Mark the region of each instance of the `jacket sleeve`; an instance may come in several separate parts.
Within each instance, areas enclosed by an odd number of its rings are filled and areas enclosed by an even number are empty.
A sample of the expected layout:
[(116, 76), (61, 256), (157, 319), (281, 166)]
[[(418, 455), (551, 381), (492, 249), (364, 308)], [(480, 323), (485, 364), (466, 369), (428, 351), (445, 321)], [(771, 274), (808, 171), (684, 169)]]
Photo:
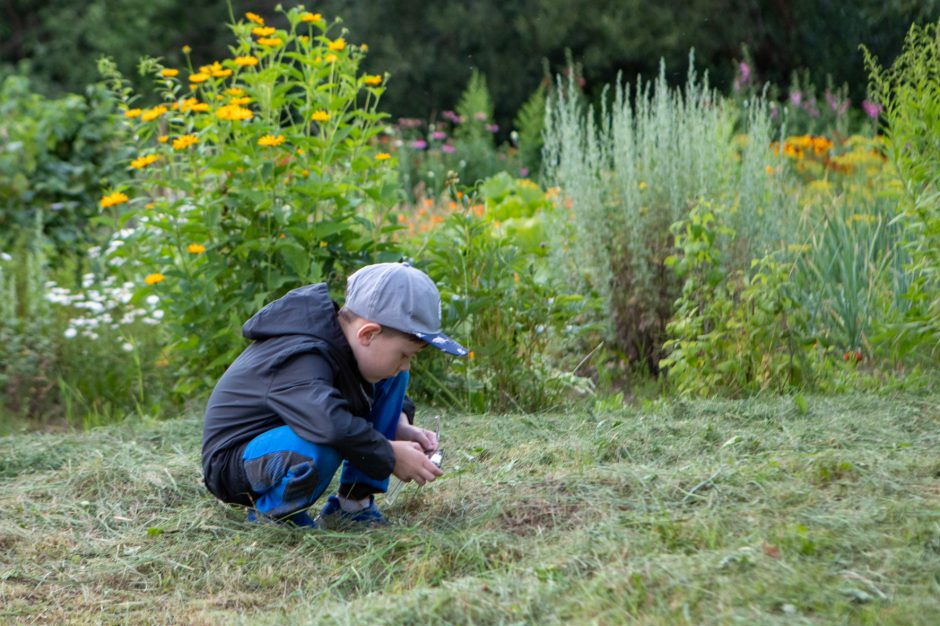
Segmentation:
[(301, 437), (309, 441), (335, 448), (340, 454), (372, 478), (379, 480), (389, 477), (394, 467), (395, 461), (391, 443), (366, 420), (351, 413), (348, 402), (335, 386), (333, 369), (324, 357), (316, 353), (306, 353), (298, 355), (282, 365), (273, 375), (267, 398), (270, 409), (275, 413)]

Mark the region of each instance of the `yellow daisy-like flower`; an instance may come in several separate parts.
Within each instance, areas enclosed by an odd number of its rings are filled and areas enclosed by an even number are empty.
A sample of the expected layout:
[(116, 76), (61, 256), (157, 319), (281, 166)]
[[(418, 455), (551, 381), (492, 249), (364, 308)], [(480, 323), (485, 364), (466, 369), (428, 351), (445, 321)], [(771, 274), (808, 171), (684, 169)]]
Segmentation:
[(244, 105), (250, 103), (252, 99), (249, 97), (235, 97), (230, 100), (230, 104), (235, 105)]
[(250, 120), (253, 116), (252, 110), (236, 105), (231, 104), (220, 107), (216, 112), (217, 117), (224, 120), (235, 121)]
[(197, 143), (199, 138), (192, 134), (188, 134), (179, 137), (173, 140), (172, 146), (174, 150), (181, 150), (189, 147)]
[(192, 49), (191, 48), (189, 45), (185, 45), (182, 47), (182, 51), (185, 55), (189, 55)]
[(129, 200), (128, 196), (121, 192), (114, 192), (103, 197), (100, 201), (100, 206), (104, 208), (128, 202)]
[(187, 247), (187, 251), (192, 254), (200, 254), (205, 252), (206, 248), (204, 245), (196, 243), (190, 243)]
[(168, 78), (177, 76), (179, 73), (179, 69), (166, 68), (160, 71), (160, 76)]
[(132, 118), (140, 116), (143, 110), (139, 108), (133, 108), (125, 111), (124, 114), (127, 118)]
[(235, 64), (239, 66), (253, 66), (257, 65), (259, 61), (256, 57), (252, 56), (239, 56), (234, 59)]
[(367, 85), (374, 86), (380, 85), (382, 81), (382, 76), (378, 75), (364, 75), (363, 78), (363, 83)]
[(158, 106), (150, 108), (142, 112), (141, 117), (140, 115), (142, 121), (151, 121), (159, 117), (168, 111), (167, 107), (162, 105), (158, 105)]
[(391, 158), (390, 154), (386, 152), (382, 152), (375, 155), (375, 159), (378, 161), (382, 161), (387, 160)]
[(254, 35), (258, 37), (267, 37), (274, 34), (277, 30), (273, 27), (254, 27), (251, 32)]
[(361, 51), (364, 52), (368, 51), (369, 47), (367, 44), (363, 43), (359, 45), (361, 46), (360, 47)]
[(145, 209), (149, 209), (147, 210), (153, 209), (155, 205), (154, 204), (153, 202), (150, 202), (145, 205)]
[(223, 67), (219, 62), (215, 62), (210, 68), (210, 72), (212, 77), (219, 78), (224, 78), (232, 75), (233, 71), (230, 69)]
[(328, 44), (328, 49), (332, 51), (340, 51), (344, 50), (346, 46), (346, 41), (342, 38), (338, 38)]
[(137, 169), (142, 169), (155, 162), (159, 159), (158, 155), (154, 154), (149, 154), (151, 155), (142, 156), (135, 159), (131, 161), (131, 167)]
[(273, 47), (277, 46), (282, 44), (282, 40), (277, 37), (271, 37), (269, 38), (266, 37), (257, 39), (257, 43), (264, 46)]
[(208, 73), (199, 72), (194, 74), (190, 75), (189, 80), (190, 83), (201, 83), (209, 79), (211, 77)]
[(258, 140), (258, 145), (267, 147), (271, 147), (278, 146), (286, 140), (283, 135), (274, 136), (272, 135), (265, 135)]
[(152, 273), (147, 275), (144, 280), (145, 284), (152, 286), (165, 280), (165, 276), (161, 273), (157, 272), (158, 273)]
[(320, 13), (316, 13), (304, 12), (301, 17), (301, 21), (309, 23), (319, 22), (322, 21), (322, 16)]
[(250, 21), (259, 25), (263, 26), (264, 22), (263, 18), (256, 14), (251, 12), (246, 12), (245, 17)]
[(225, 90), (225, 93), (232, 96), (241, 96), (245, 93), (243, 89), (239, 88), (229, 88)]
[(158, 142), (162, 144), (167, 142), (169, 138), (167, 135), (162, 135), (157, 138)]
[(331, 53), (331, 54), (326, 55), (325, 60), (327, 63), (332, 64), (336, 62), (338, 58), (336, 55)]
[(330, 114), (326, 111), (322, 110), (318, 110), (312, 114), (311, 119), (316, 122), (327, 122), (330, 118)]

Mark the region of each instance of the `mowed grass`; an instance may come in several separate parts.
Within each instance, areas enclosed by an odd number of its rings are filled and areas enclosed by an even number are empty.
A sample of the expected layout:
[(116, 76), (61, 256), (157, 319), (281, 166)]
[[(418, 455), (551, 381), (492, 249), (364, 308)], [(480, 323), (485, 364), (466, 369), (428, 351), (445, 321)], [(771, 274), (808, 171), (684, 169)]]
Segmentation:
[(445, 415), (442, 437), (447, 475), (428, 487), (406, 486), (384, 510), (394, 523), (390, 528), (359, 533), (321, 532), (246, 523), (244, 511), (215, 502), (202, 488), (199, 464), (200, 421), (196, 418), (104, 428), (81, 434), (17, 435), (0, 440), (0, 622), (46, 623), (325, 624), (940, 624), (940, 396), (925, 397), (811, 397), (803, 412), (790, 398), (662, 404), (607, 414)]

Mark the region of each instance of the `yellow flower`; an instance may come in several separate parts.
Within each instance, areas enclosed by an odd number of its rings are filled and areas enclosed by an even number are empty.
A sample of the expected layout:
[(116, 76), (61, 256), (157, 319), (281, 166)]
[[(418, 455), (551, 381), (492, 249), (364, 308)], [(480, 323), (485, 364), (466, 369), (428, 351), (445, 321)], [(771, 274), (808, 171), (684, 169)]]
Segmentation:
[(153, 163), (159, 159), (158, 155), (154, 154), (149, 154), (151, 155), (142, 156), (135, 159), (131, 162), (131, 167), (136, 169), (140, 169), (144, 168)]
[(189, 80), (190, 83), (200, 83), (205, 81), (210, 78), (209, 74), (200, 72), (190, 75)]
[(154, 203), (152, 202), (145, 204), (145, 209), (153, 209), (154, 207)]
[(369, 48), (367, 44), (363, 43), (360, 46), (361, 51), (364, 52), (368, 51)]
[(299, 37), (298, 35), (298, 40), (305, 44), (309, 42), (309, 36), (305, 35), (300, 35)]
[(272, 37), (270, 38), (260, 38), (256, 41), (261, 45), (272, 47), (279, 46), (282, 42), (281, 38), (276, 37)]
[(238, 105), (230, 104), (220, 107), (216, 112), (217, 117), (224, 120), (235, 121), (248, 120), (253, 117), (252, 111)]
[(263, 26), (264, 22), (263, 18), (256, 14), (251, 12), (246, 12), (245, 17), (250, 21), (259, 25)]
[(191, 50), (192, 50), (190, 46), (188, 45), (184, 45), (182, 48), (182, 52), (186, 55), (190, 54)]
[(338, 58), (335, 54), (330, 54), (326, 55), (325, 60), (327, 63), (332, 64), (336, 62)]
[(235, 64), (239, 66), (253, 66), (258, 64), (258, 59), (253, 56), (239, 56), (234, 59)]
[(275, 136), (271, 135), (265, 135), (258, 140), (258, 145), (269, 147), (277, 146), (284, 142), (284, 136), (282, 135)]
[(273, 27), (254, 27), (251, 32), (254, 35), (258, 37), (267, 37), (274, 34), (277, 30)]
[(166, 277), (160, 272), (148, 274), (143, 281), (148, 285), (154, 285), (163, 281)]
[(188, 134), (179, 137), (173, 141), (172, 146), (174, 150), (181, 150), (198, 143), (198, 137), (192, 134)]
[(235, 97), (230, 99), (230, 104), (235, 105), (243, 105), (247, 104), (251, 102), (251, 97)]
[(158, 142), (162, 144), (167, 142), (169, 138), (167, 135), (162, 135), (157, 138)]
[(328, 44), (328, 49), (332, 51), (340, 51), (344, 50), (346, 46), (346, 41), (342, 38), (338, 38)]
[(244, 90), (240, 88), (228, 88), (230, 89), (226, 89), (225, 93), (232, 96), (240, 96), (244, 95)]
[(167, 112), (167, 108), (163, 105), (159, 105), (148, 109), (142, 112), (141, 117), (141, 121), (151, 121), (157, 118)]
[(192, 254), (200, 254), (205, 252), (206, 248), (204, 245), (196, 243), (190, 243), (187, 247), (187, 251)]
[(475, 356), (475, 355), (474, 351), (470, 351), (468, 354), (468, 357), (470, 361), (474, 360)]
[(208, 68), (211, 75), (216, 78), (224, 78), (229, 76), (232, 74), (232, 70), (224, 67), (217, 61)]
[(365, 75), (363, 78), (363, 83), (367, 85), (374, 86), (380, 85), (382, 81), (382, 76), (378, 75)]
[(321, 240), (319, 243), (319, 247), (323, 248), (328, 246), (328, 242), (324, 240)]
[(383, 161), (391, 158), (390, 154), (386, 152), (382, 152), (375, 155), (375, 159), (379, 161)]
[(322, 20), (321, 14), (317, 13), (304, 12), (301, 17), (301, 21), (309, 23), (318, 22)]
[(137, 108), (133, 108), (125, 111), (124, 115), (129, 118), (133, 118), (141, 115), (143, 109)]
[(179, 69), (166, 68), (160, 71), (160, 75), (163, 77), (176, 77), (179, 73)]
[(318, 110), (312, 114), (311, 119), (316, 122), (327, 122), (330, 118), (330, 114), (326, 111), (322, 110)]
[(648, 186), (646, 182), (642, 181), (638, 184), (639, 189), (642, 190), (646, 189)]
[(127, 195), (121, 192), (114, 192), (103, 197), (100, 201), (100, 206), (104, 208), (128, 202), (129, 199)]
[(774, 169), (773, 166), (769, 165), (768, 164), (765, 168), (765, 170), (766, 174), (771, 175), (774, 173)]

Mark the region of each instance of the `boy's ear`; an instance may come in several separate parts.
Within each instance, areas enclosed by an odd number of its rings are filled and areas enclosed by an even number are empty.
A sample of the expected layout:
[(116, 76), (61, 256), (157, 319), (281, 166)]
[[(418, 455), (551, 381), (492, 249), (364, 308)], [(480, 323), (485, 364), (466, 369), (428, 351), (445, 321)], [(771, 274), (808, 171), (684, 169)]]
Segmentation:
[(373, 322), (367, 322), (360, 326), (356, 333), (356, 337), (360, 344), (366, 346), (370, 345), (372, 341), (382, 330), (381, 325)]

